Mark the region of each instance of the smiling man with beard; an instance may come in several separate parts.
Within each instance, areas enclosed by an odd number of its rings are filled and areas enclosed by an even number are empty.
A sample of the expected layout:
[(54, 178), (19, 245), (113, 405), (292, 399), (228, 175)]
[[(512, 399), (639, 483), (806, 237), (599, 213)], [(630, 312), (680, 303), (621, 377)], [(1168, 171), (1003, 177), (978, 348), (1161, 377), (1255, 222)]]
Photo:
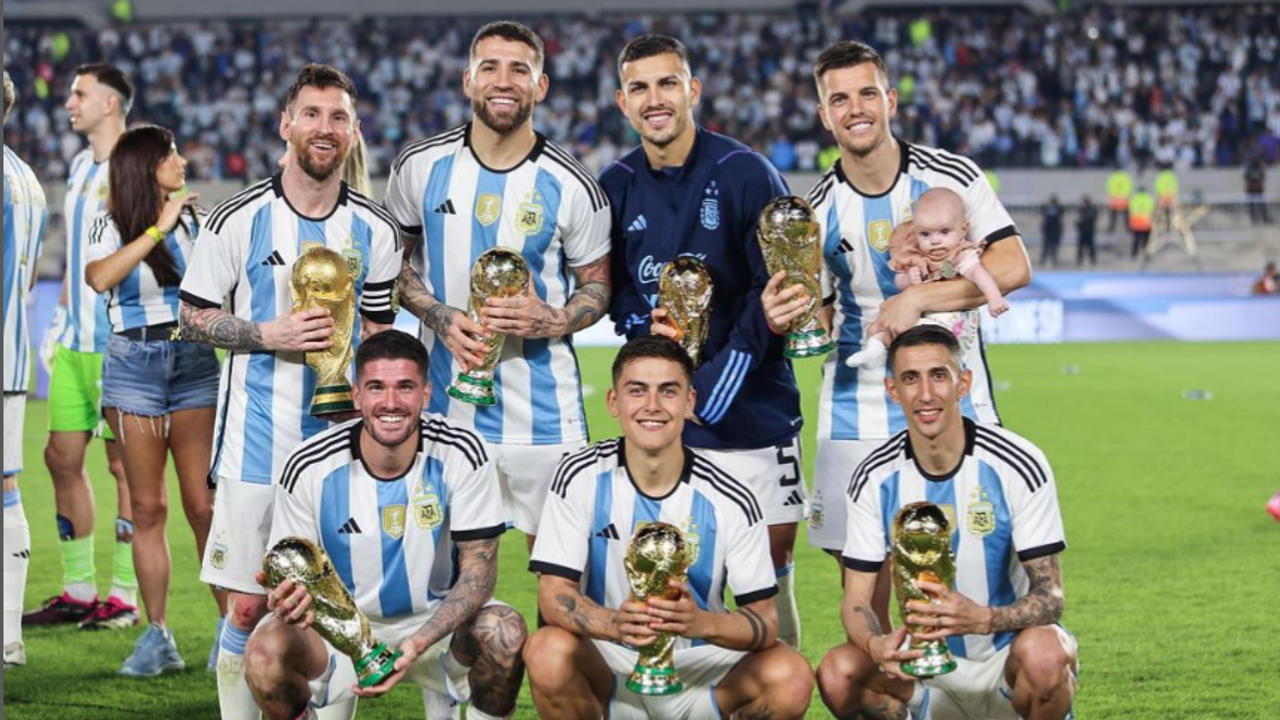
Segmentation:
[(266, 597), (255, 576), (266, 550), (272, 507), (272, 482), (279, 477), (289, 452), (305, 439), (329, 427), (327, 421), (310, 416), (307, 410), (318, 378), (305, 361), (305, 351), (328, 349), (334, 328), (327, 308), (313, 308), (291, 313), (291, 272), (294, 261), (311, 245), (323, 245), (344, 255), (352, 272), (364, 336), (393, 324), (392, 294), (400, 264), (400, 248), (394, 222), (381, 206), (345, 185), (340, 172), (359, 127), (355, 112), (355, 89), (348, 77), (332, 67), (312, 64), (303, 68), (290, 88), (278, 131), (294, 154), (278, 175), (249, 187), (216, 207), (200, 231), (181, 288), (181, 325), (185, 339), (205, 342), (229, 350), (223, 366), (210, 481), (217, 484), (213, 519), (200, 579), (229, 590), (229, 612), (221, 633), (217, 664), (219, 702), (224, 720), (256, 719), (258, 712), (244, 680), (243, 652), (249, 633), (266, 611)]

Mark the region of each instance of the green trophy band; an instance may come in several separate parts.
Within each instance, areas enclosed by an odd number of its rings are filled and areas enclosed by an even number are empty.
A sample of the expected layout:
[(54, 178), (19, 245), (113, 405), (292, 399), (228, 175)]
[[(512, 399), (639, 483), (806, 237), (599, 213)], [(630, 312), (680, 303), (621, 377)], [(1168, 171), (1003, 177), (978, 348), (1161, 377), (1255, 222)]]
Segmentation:
[(678, 334), (677, 341), (686, 351), (696, 367), (701, 361), (700, 356), (710, 328), (710, 307), (713, 291), (713, 284), (708, 270), (703, 262), (695, 257), (685, 255), (665, 264), (659, 277), (658, 306), (667, 310), (670, 320)]
[(820, 276), (823, 259), (819, 224), (812, 208), (804, 198), (793, 196), (781, 196), (770, 201), (761, 212), (758, 224), (758, 238), (768, 271), (771, 276), (781, 271), (786, 273), (781, 290), (798, 284), (803, 286), (811, 299), (809, 308), (804, 315), (790, 324), (784, 353), (787, 357), (798, 358), (827, 354), (834, 346), (834, 342), (818, 316), (822, 299)]
[(347, 261), (342, 255), (326, 247), (316, 244), (305, 248), (292, 267), (291, 286), (294, 312), (315, 307), (324, 307), (328, 309), (334, 324), (330, 347), (325, 350), (306, 352), (305, 363), (318, 375), (309, 411), (312, 416), (319, 417), (331, 414), (353, 412), (354, 408), (347, 372), (351, 364), (353, 352), (353, 334), (355, 318), (355, 283)]
[(301, 537), (292, 536), (281, 539), (264, 557), (263, 566), (267, 587), (274, 588), (287, 578), (306, 588), (312, 596), (313, 627), (332, 647), (352, 658), (360, 687), (375, 686), (394, 672), (394, 664), (401, 654), (373, 638), (368, 619), (357, 607), (350, 593), (337, 574), (324, 549)]
[[(893, 569), (892, 578), (902, 616), (907, 617), (906, 603), (911, 600), (932, 601), (931, 597), (917, 585), (920, 580), (937, 583), (949, 587), (954, 586), (956, 570), (951, 544), (951, 523), (940, 507), (930, 502), (915, 502), (902, 507), (895, 516), (891, 531)], [(903, 672), (916, 677), (927, 678), (948, 673), (956, 669), (956, 662), (949, 652), (945, 640), (916, 641), (913, 636), (909, 649), (923, 651), (923, 657), (902, 663)], [(908, 624), (908, 631), (914, 635), (920, 627)]]
[[(527, 263), (518, 251), (502, 247), (494, 247), (482, 253), (474, 262), (471, 272), (468, 315), (473, 322), (482, 324), (480, 312), (488, 297), (513, 297), (526, 292), (531, 276)], [(486, 344), (490, 347), (482, 364), (458, 375), (447, 391), (451, 397), (480, 406), (494, 405), (496, 401), (493, 384), (495, 368), (501, 356), (505, 334), (490, 332)]]
[[(650, 522), (638, 527), (628, 547), (624, 563), (629, 584), (636, 601), (642, 603), (651, 596), (671, 596), (674, 592), (667, 583), (671, 580), (683, 581), (689, 564), (687, 546), (682, 532), (676, 526), (662, 522)], [(660, 633), (654, 643), (638, 648), (639, 658), (627, 682), (628, 689), (640, 695), (667, 695), (679, 692), (684, 688), (674, 668), (674, 646), (676, 638), (672, 633)]]

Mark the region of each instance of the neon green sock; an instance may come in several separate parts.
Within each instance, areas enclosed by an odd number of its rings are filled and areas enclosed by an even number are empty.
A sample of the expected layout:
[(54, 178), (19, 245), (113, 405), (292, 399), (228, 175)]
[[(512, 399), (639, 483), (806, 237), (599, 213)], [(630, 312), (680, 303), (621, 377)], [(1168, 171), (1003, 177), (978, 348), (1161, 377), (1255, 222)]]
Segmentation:
[(136, 605), (136, 595), (137, 581), (132, 552), (133, 523), (122, 518), (116, 518), (116, 540), (113, 553), (113, 572), (110, 596), (114, 596), (130, 605)]
[(83, 538), (70, 540), (63, 540), (59, 543), (63, 561), (64, 571), (64, 583), (69, 591), (75, 586), (88, 587), (91, 592), (90, 598), (76, 598), (87, 601), (92, 599), (92, 589), (94, 585), (95, 572), (94, 549), (94, 536), (91, 534)]

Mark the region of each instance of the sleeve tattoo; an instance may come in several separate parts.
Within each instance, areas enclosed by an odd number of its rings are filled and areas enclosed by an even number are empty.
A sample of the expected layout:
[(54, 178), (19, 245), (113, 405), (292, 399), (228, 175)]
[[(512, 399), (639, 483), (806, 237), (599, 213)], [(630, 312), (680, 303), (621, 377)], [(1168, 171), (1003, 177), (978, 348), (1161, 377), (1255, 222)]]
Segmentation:
[(183, 301), (180, 306), (180, 315), (181, 337), (185, 340), (205, 343), (228, 350), (246, 352), (266, 350), (259, 326), (252, 322), (232, 315), (219, 308), (197, 308)]
[(759, 650), (765, 646), (765, 642), (768, 634), (767, 626), (760, 614), (750, 607), (740, 607), (737, 612), (748, 621), (751, 631), (751, 640), (745, 649), (749, 651), (754, 651)]
[(579, 634), (589, 638), (609, 639), (614, 613), (600, 606), (590, 599), (580, 593), (566, 592), (556, 593), (554, 611), (568, 621)]
[(590, 264), (573, 270), (576, 288), (566, 304), (564, 310), (566, 321), (566, 336), (593, 325), (607, 312), (610, 298), (610, 277), (609, 258), (607, 254), (599, 260)]
[(1054, 554), (1024, 562), (1023, 566), (1028, 575), (1030, 587), (1028, 593), (1009, 606), (995, 607), (992, 622), (992, 632), (1006, 632), (1031, 627), (1056, 623), (1061, 617), (1064, 604), (1064, 596), (1062, 591), (1058, 556)]
[(416, 634), (425, 638), (428, 647), (455, 630), (478, 612), (491, 597), (496, 584), (498, 537), (458, 542), (458, 580), (437, 609)]

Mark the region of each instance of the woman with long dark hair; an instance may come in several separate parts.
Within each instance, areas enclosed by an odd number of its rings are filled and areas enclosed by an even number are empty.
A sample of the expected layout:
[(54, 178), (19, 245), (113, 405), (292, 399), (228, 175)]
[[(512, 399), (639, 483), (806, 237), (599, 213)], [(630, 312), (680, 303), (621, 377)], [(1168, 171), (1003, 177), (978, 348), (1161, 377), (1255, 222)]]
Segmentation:
[(140, 126), (121, 135), (110, 156), (108, 213), (98, 218), (91, 230), (85, 281), (99, 293), (107, 293), (112, 334), (104, 359), (102, 406), (114, 433), (121, 441), (134, 518), (133, 557), (149, 624), (120, 670), (120, 674), (149, 677), (185, 667), (165, 618), (172, 560), (164, 530), (167, 516), (166, 455), (173, 454), (184, 511), (195, 536), (198, 558), (203, 555), (212, 516), (212, 492), (207, 485), (220, 366), (211, 346), (177, 340), (180, 283), (201, 220), (194, 207), (197, 195), (185, 192), (185, 160), (177, 151), (171, 131), (157, 126)]

